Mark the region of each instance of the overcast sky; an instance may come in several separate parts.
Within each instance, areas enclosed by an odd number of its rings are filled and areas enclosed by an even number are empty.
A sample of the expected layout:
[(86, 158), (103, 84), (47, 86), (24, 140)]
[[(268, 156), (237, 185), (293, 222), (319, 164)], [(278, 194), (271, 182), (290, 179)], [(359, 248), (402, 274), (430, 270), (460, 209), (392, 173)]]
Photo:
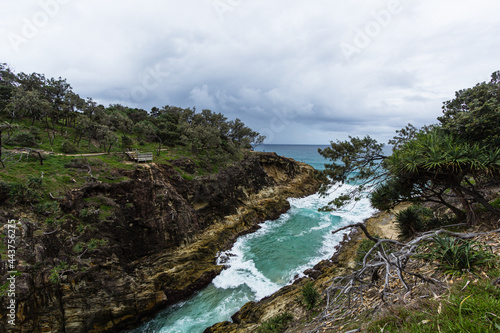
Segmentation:
[(361, 136), (367, 134), (384, 141), (409, 122), (418, 126), (434, 123), (441, 112), (442, 102), (453, 98), (455, 91), (489, 79), (491, 73), (500, 69), (500, 1), (488, 0), (465, 1), (461, 0), (352, 0), (348, 1), (328, 0), (119, 0), (39, 0), (0, 0), (0, 62), (7, 62), (15, 72), (42, 73), (49, 77), (65, 77), (81, 97), (90, 97), (105, 105), (118, 103), (148, 110), (166, 105), (207, 109), (225, 114), (229, 119), (239, 118), (255, 130), (268, 137), (267, 143), (327, 144), (331, 140), (346, 139), (348, 135)]

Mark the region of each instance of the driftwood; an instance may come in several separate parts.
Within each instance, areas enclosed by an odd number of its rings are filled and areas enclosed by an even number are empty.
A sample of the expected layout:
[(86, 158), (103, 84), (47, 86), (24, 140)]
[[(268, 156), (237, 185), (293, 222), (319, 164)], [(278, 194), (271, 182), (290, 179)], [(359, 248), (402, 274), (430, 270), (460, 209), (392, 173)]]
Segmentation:
[[(500, 229), (484, 233), (456, 233), (443, 228), (462, 226), (466, 224), (459, 224), (447, 226), (440, 229), (423, 233), (419, 236), (405, 243), (390, 239), (377, 238), (370, 234), (363, 223), (358, 223), (335, 230), (333, 234), (352, 228), (360, 228), (367, 237), (375, 243), (364, 257), (360, 268), (354, 270), (350, 275), (333, 278), (331, 285), (323, 293), (326, 297), (326, 305), (324, 311), (309, 325), (313, 326), (315, 322), (319, 321), (319, 325), (307, 332), (321, 332), (325, 324), (344, 319), (354, 315), (364, 305), (367, 291), (371, 288), (372, 294), (375, 286), (378, 290), (379, 305), (397, 297), (404, 298), (411, 293), (412, 285), (408, 280), (427, 282), (433, 284), (442, 284), (439, 280), (424, 275), (407, 267), (410, 257), (416, 254), (416, 250), (419, 245), (438, 235), (446, 235), (463, 239), (471, 239), (484, 234), (499, 233)], [(375, 304), (373, 294), (369, 303)]]

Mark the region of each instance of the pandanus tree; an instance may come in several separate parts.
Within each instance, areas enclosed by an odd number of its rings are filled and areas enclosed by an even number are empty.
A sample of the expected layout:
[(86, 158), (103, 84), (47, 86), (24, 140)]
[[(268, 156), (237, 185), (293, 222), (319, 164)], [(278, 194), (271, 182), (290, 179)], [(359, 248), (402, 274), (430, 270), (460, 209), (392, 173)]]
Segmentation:
[(440, 124), (425, 127), (419, 130), (410, 124), (403, 129), (397, 132), (397, 136), (389, 142), (394, 146), (392, 155), (388, 156), (383, 155), (383, 146), (368, 136), (362, 139), (350, 137), (348, 141), (332, 142), (330, 147), (319, 151), (332, 162), (326, 165), (324, 173), (328, 180), (322, 188), (324, 194), (333, 184), (348, 182), (352, 184), (351, 190), (339, 196), (328, 205), (325, 210), (338, 208), (350, 201), (359, 199), (369, 184), (372, 190), (370, 197), (373, 207), (385, 210), (393, 207), (403, 201), (439, 203), (451, 209), (460, 220), (465, 220), (471, 225), (476, 223), (473, 205), (478, 203), (495, 215), (500, 216), (500, 210), (489, 203), (482, 191), (486, 184), (499, 181), (500, 176), (500, 72), (494, 72), (490, 83), (483, 82), (472, 88), (458, 91), (453, 100), (444, 103), (443, 116), (439, 118)]
[[(447, 198), (446, 205), (451, 208), (451, 192), (460, 203), (469, 224), (475, 224), (476, 220), (471, 202), (475, 201), (482, 205), (491, 212), (500, 216), (500, 210), (492, 206), (481, 193), (480, 189), (487, 181), (500, 175), (500, 147), (492, 148), (474, 143), (463, 142), (452, 135), (445, 133), (441, 128), (436, 128), (427, 133), (419, 133), (415, 139), (408, 142), (390, 156), (384, 163), (385, 168), (397, 179), (410, 185), (410, 191), (400, 193), (400, 195), (414, 197), (417, 193), (422, 198), (428, 197)], [(462, 210), (452, 209), (459, 218), (463, 218)], [(390, 183), (386, 186), (394, 186), (394, 183)]]

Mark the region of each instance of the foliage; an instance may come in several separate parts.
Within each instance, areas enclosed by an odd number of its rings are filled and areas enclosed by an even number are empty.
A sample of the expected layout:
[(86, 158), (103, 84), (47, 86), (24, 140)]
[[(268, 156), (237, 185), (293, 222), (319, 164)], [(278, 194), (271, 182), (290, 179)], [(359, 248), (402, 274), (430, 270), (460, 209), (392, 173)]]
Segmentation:
[(131, 150), (133, 145), (133, 141), (130, 137), (123, 135), (121, 138), (121, 146), (124, 151), (127, 150)]
[(49, 279), (52, 283), (59, 283), (61, 280), (62, 275), (67, 272), (74, 272), (78, 269), (78, 265), (72, 265), (68, 267), (67, 263), (63, 261), (59, 264), (59, 265), (55, 266), (50, 270), (50, 274)]
[(461, 138), (467, 142), (475, 142), (485, 146), (496, 147), (500, 147), (500, 134), (498, 130), (500, 127), (500, 70), (491, 75), (491, 82), (482, 82), (471, 88), (461, 90), (455, 93), (455, 98), (444, 103), (443, 108), (443, 116), (438, 118), (443, 128), (449, 133)]
[(58, 265), (53, 267), (50, 272), (49, 280), (54, 283), (56, 283), (60, 282), (60, 273), (64, 271), (67, 267), (68, 266), (66, 262), (62, 262)]
[(11, 193), (11, 187), (12, 187), (10, 183), (0, 180), (0, 203), (2, 203), (6, 201), (9, 197)]
[[(370, 249), (376, 244), (373, 240), (367, 239), (363, 239), (359, 245), (356, 251), (356, 262), (358, 263), (362, 263), (364, 258)], [(375, 235), (374, 236), (374, 237), (379, 238), (379, 236)]]
[(500, 147), (492, 150), (486, 149), (478, 144), (472, 144), (458, 140), (455, 136), (448, 134), (437, 128), (428, 133), (419, 133), (414, 140), (407, 142), (388, 159), (388, 164), (392, 171), (397, 174), (421, 174), (445, 182), (450, 181), (454, 177), (463, 177), (467, 174), (474, 176), (478, 175), (482, 173), (493, 174), (498, 172), (500, 161)]
[(25, 185), (21, 183), (11, 183), (10, 186), (9, 198), (15, 203), (33, 203), (40, 200), (40, 196), (37, 192)]
[(448, 237), (443, 237), (435, 236), (433, 239), (434, 244), (430, 247), (431, 253), (423, 256), (432, 260), (438, 259), (440, 267), (448, 273), (461, 273), (473, 270), (477, 266), (493, 266), (499, 259), (487, 248), (480, 243), (472, 240), (463, 240), (458, 238)]
[(301, 293), (301, 300), (300, 298), (301, 303), (305, 306), (307, 310), (311, 310), (317, 306), (320, 302), (321, 300), (321, 296), (317, 289), (314, 285), (312, 281), (308, 281), (302, 288)]
[(73, 154), (77, 152), (77, 147), (71, 142), (67, 140), (66, 140), (62, 143), (61, 148), (62, 152), (68, 154)]
[[(441, 201), (445, 201), (442, 196), (446, 190), (451, 190), (461, 202), (462, 207), (466, 212), (469, 224), (475, 224), (475, 218), (469, 201), (466, 196), (471, 196), (492, 212), (500, 214), (498, 210), (491, 206), (478, 190), (481, 180), (485, 180), (500, 174), (500, 148), (493, 149), (462, 141), (440, 129), (436, 128), (427, 133), (418, 133), (415, 139), (408, 142), (390, 156), (385, 162), (385, 166), (391, 174), (399, 176), (412, 184), (414, 190), (418, 185), (421, 198), (427, 193), (435, 194), (440, 191)], [(458, 218), (462, 218), (461, 213), (455, 209)], [(477, 180), (473, 183), (471, 179)]]
[(25, 147), (33, 147), (37, 146), (36, 138), (35, 137), (31, 132), (26, 131), (22, 131), (17, 133), (10, 139), (8, 143), (13, 144), (14, 144)]
[(421, 300), (409, 309), (407, 304), (399, 306), (394, 306), (371, 322), (362, 327), (364, 332), (389, 332), (393, 333), (406, 332), (410, 333), (425, 332), (465, 332), (476, 333), (500, 331), (500, 319), (498, 315), (500, 311), (500, 288), (489, 283), (492, 276), (498, 276), (498, 271), (491, 273), (489, 278), (485, 279), (463, 281), (452, 288), (448, 294), (431, 300)]
[(79, 215), (80, 217), (85, 219), (88, 218), (93, 218), (98, 216), (100, 212), (101, 211), (97, 208), (92, 207), (88, 208), (85, 208), (80, 211)]
[[(206, 164), (206, 170), (211, 170), (218, 165), (223, 165), (241, 157), (241, 149), (250, 149), (263, 142), (264, 137), (249, 128), (239, 119), (229, 120), (221, 114), (205, 109), (198, 113), (195, 109), (166, 106), (162, 108), (153, 107), (150, 113), (142, 109), (128, 107), (117, 104), (106, 107), (97, 103), (90, 98), (82, 99), (64, 79), (47, 78), (42, 74), (34, 73), (30, 74), (13, 72), (3, 62), (0, 66), (0, 118), (8, 128), (8, 133), (3, 133), (4, 143), (26, 147), (34, 147), (38, 144), (41, 150), (53, 150), (53, 146), (60, 147), (64, 154), (104, 152), (110, 153), (142, 147), (149, 149), (156, 148), (158, 158), (162, 153), (164, 158), (155, 160), (170, 160), (168, 153), (163, 153), (162, 146), (179, 147), (196, 154)], [(12, 133), (14, 127), (19, 127), (18, 133)]]
[(386, 158), (382, 153), (383, 144), (379, 144), (373, 139), (368, 136), (362, 139), (355, 137), (349, 137), (350, 141), (343, 141), (331, 142), (331, 146), (324, 149), (319, 149), (319, 154), (333, 162), (330, 164), (326, 164), (323, 173), (330, 180), (322, 186), (321, 193), (325, 194), (332, 183), (347, 183), (355, 185), (353, 189), (346, 193), (344, 193), (328, 204), (323, 210), (331, 210), (333, 205), (337, 209), (341, 207), (351, 200), (356, 200), (360, 198), (364, 189), (370, 184), (380, 178), (384, 177), (384, 173), (381, 162)]
[(64, 167), (67, 168), (83, 169), (87, 169), (91, 164), (88, 158), (76, 158), (74, 160), (73, 158), (70, 162), (65, 164)]
[(76, 253), (81, 253), (85, 251), (92, 252), (96, 251), (99, 248), (106, 245), (108, 242), (107, 240), (92, 238), (90, 241), (86, 242), (79, 242), (73, 247), (73, 251)]
[(36, 205), (35, 205), (34, 209), (36, 213), (43, 215), (50, 215), (55, 213), (59, 211), (59, 204), (56, 202), (43, 202), (45, 203), (40, 203)]
[(257, 333), (278, 333), (285, 332), (288, 327), (289, 323), (293, 320), (293, 315), (290, 314), (286, 312), (284, 313), (276, 316), (262, 323), (262, 324), (258, 329)]
[(432, 210), (416, 205), (414, 205), (399, 212), (395, 215), (397, 224), (402, 236), (405, 237), (413, 237), (418, 233), (426, 230), (427, 221), (433, 217), (433, 213)]
[(28, 186), (32, 188), (40, 189), (42, 187), (43, 183), (43, 179), (44, 178), (31, 175), (29, 176), (28, 177)]
[(500, 209), (490, 205), (480, 190), (486, 183), (500, 179), (500, 136), (498, 130), (500, 122), (500, 84), (499, 80), (500, 72), (492, 74), (492, 82), (480, 84), (473, 88), (457, 92), (455, 99), (446, 103), (443, 110), (444, 116), (439, 118), (441, 124), (429, 126), (419, 129), (410, 124), (398, 131), (396, 136), (389, 143), (393, 145), (392, 155), (386, 157), (382, 153), (382, 145), (367, 136), (363, 139), (349, 137), (349, 141), (339, 141), (319, 152), (333, 163), (325, 165), (324, 175), (330, 177), (321, 190), (324, 195), (333, 184), (350, 183), (354, 188), (340, 195), (322, 210), (338, 209), (351, 200), (358, 200), (367, 189), (371, 189), (370, 199), (373, 206), (383, 210), (393, 209), (400, 202), (408, 201), (416, 203), (431, 202), (445, 206), (451, 210), (459, 221), (466, 220), (471, 226), (477, 222), (472, 203), (476, 202), (495, 215), (500, 216)]

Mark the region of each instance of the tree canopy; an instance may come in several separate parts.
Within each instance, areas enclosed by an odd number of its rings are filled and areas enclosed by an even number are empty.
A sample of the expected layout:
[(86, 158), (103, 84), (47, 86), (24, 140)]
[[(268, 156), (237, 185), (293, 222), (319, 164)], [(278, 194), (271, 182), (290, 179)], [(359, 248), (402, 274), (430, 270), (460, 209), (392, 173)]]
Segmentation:
[(372, 186), (370, 197), (373, 206), (380, 209), (387, 210), (404, 201), (421, 202), (436, 202), (450, 208), (460, 220), (466, 220), (470, 225), (476, 222), (473, 204), (479, 204), (492, 213), (500, 216), (500, 210), (492, 206), (485, 197), (482, 190), (486, 184), (500, 181), (500, 87), (499, 72), (494, 72), (490, 83), (483, 82), (472, 88), (458, 91), (454, 99), (444, 103), (443, 116), (438, 118), (440, 123), (419, 129), (410, 124), (401, 130), (397, 131), (397, 135), (389, 143), (393, 145), (392, 155), (382, 155), (382, 145), (367, 136), (363, 139), (349, 137), (347, 141), (332, 142), (330, 147), (319, 151), (323, 156), (331, 160), (331, 164), (325, 165), (325, 175), (329, 176), (329, 182), (324, 185), (323, 192), (333, 184), (340, 182), (349, 182), (357, 186), (333, 201), (324, 209), (338, 208), (349, 201), (358, 199), (368, 185)]
[[(157, 143), (160, 149), (162, 145), (171, 146), (184, 146), (196, 154), (200, 154), (211, 160), (227, 160), (236, 155), (242, 149), (252, 149), (266, 138), (249, 128), (239, 119), (229, 120), (222, 114), (205, 109), (198, 113), (196, 109), (173, 107), (175, 106), (153, 107), (151, 112), (138, 108), (132, 108), (117, 104), (106, 106), (97, 103), (90, 98), (84, 99), (74, 92), (70, 84), (64, 79), (47, 78), (42, 74), (35, 73), (29, 74), (12, 72), (6, 64), (0, 63), (0, 120), (23, 124), (17, 132), (44, 131), (52, 146), (56, 137), (63, 137), (78, 148), (82, 142), (88, 141), (88, 147), (98, 144), (102, 151), (110, 151), (120, 137), (127, 136), (125, 147), (133, 146), (134, 140), (138, 143)], [(5, 143), (14, 143), (11, 138), (14, 133), (10, 133)]]

